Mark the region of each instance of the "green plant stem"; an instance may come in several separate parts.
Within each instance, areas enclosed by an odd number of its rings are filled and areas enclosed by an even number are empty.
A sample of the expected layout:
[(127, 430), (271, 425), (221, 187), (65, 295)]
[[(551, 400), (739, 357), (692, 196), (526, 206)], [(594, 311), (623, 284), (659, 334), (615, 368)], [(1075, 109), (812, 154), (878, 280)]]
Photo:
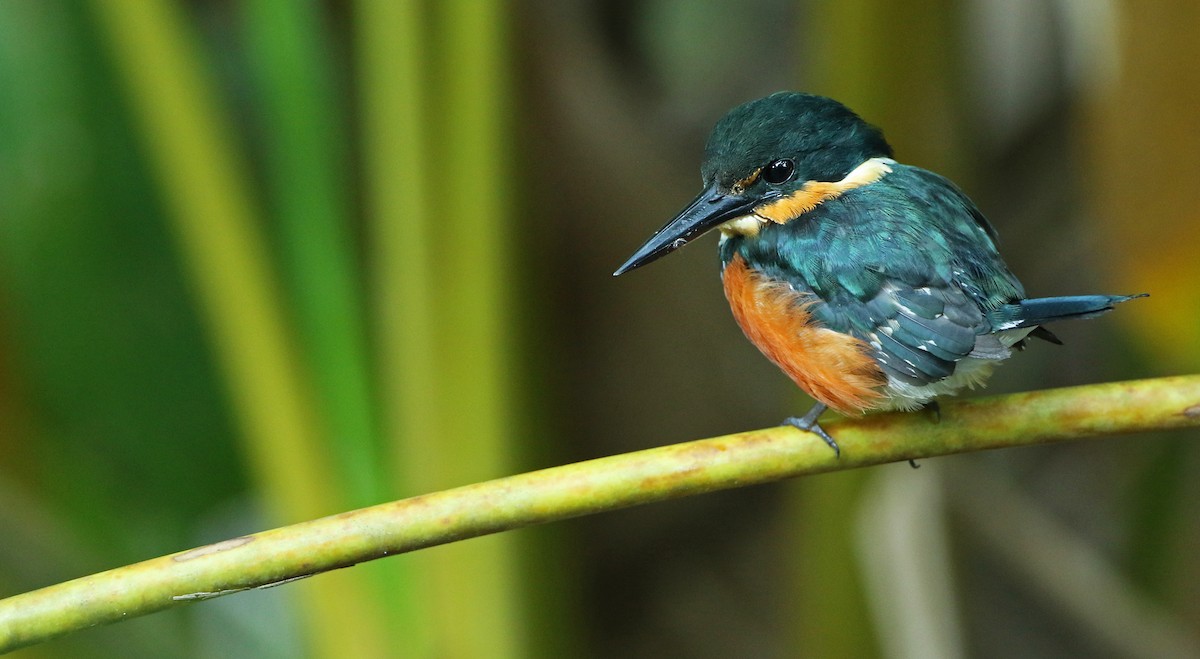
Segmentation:
[[(433, 314), (437, 268), (433, 248), (437, 227), (428, 198), (437, 178), (431, 170), (426, 135), (429, 126), (426, 70), (429, 56), (426, 3), (388, 0), (356, 0), (353, 7), (355, 21), (354, 42), (360, 94), (357, 106), (361, 133), (363, 196), (372, 329), (383, 451), (383, 471), (389, 478), (387, 490), (400, 497), (423, 491), (417, 482), (437, 453), (441, 431), (435, 410), (441, 393), (438, 387), (437, 324)], [(402, 639), (406, 658), (415, 659), (438, 657), (437, 641), (429, 610), (421, 604), (435, 597), (431, 580), (420, 561), (398, 561), (386, 582), (391, 638)]]
[(940, 423), (923, 414), (884, 414), (824, 424), (843, 446), (840, 460), (816, 437), (790, 427), (779, 427), (645, 450), (532, 472), (384, 504), (238, 538), (128, 566), (0, 600), (0, 652), (42, 641), (77, 629), (134, 617), (185, 603), (276, 584), (386, 556), (526, 526), (674, 498), (848, 468), (972, 451), (1022, 446), (1132, 432), (1200, 426), (1200, 375), (1195, 375), (1050, 390), (943, 404)]
[[(163, 198), (220, 365), (251, 466), (260, 484), (267, 509), (280, 520), (306, 519), (343, 507), (327, 469), (328, 461), (313, 403), (310, 378), (297, 356), (283, 300), (259, 223), (243, 160), (233, 144), (217, 94), (205, 72), (201, 51), (178, 3), (161, 0), (95, 0), (90, 3), (100, 32), (110, 47), (116, 70), (127, 90), (131, 107), (144, 141), (145, 152), (162, 189)], [(380, 656), (386, 646), (383, 623), (363, 595), (369, 587), (357, 573), (353, 578), (324, 580), (304, 589), (305, 630), (314, 640), (317, 656)]]
[(303, 519), (329, 508), (335, 500), (326, 470), (302, 370), (295, 356), (278, 287), (247, 184), (246, 166), (227, 137), (231, 132), (224, 124), (223, 115), (201, 64), (199, 50), (178, 7), (162, 0), (122, 0), (92, 2), (98, 24), (110, 45), (118, 72), (122, 74), (138, 126), (144, 137), (146, 154), (160, 182), (168, 212), (206, 321), (254, 467), (264, 485), (271, 512), (282, 518)]
[(331, 53), (329, 20), (318, 2), (290, 0), (250, 0), (240, 4), (248, 52), (257, 84), (260, 128), (266, 147), (266, 179), (283, 249), (285, 272), (305, 357), (311, 368), (318, 422), (329, 441), (329, 452), (338, 468), (336, 482), (348, 506), (362, 506), (389, 499), (382, 481), (369, 372), (363, 307), (350, 214), (349, 170), (341, 95)]
[[(438, 172), (453, 172), (470, 162), (470, 189), (440, 196), (436, 210), (452, 220), (437, 223), (435, 312), (438, 328), (434, 346), (438, 359), (434, 382), (441, 392), (436, 410), (441, 438), (416, 481), (423, 492), (445, 483), (469, 483), (511, 472), (514, 452), (513, 405), (520, 385), (510, 311), (513, 305), (509, 278), (519, 266), (510, 238), (520, 233), (513, 221), (511, 193), (515, 184), (509, 140), (509, 61), (506, 3), (495, 0), (445, 0), (433, 14), (439, 56), (430, 62), (440, 109), (429, 135), (439, 147), (429, 153)], [(536, 626), (526, 618), (518, 574), (518, 550), (511, 537), (498, 537), (430, 553), (418, 562), (426, 571), (434, 597), (423, 603), (437, 639), (440, 658), (467, 659), (483, 656), (504, 659), (528, 656), (526, 631)], [(422, 436), (409, 441), (429, 443)], [(437, 179), (434, 190), (447, 184)]]

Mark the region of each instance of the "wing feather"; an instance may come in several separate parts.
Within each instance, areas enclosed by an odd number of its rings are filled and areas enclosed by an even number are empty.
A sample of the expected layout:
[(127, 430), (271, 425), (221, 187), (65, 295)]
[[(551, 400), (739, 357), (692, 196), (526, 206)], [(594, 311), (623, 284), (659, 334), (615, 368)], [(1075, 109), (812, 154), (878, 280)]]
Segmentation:
[(947, 180), (921, 169), (898, 164), (891, 175), (824, 203), (787, 224), (766, 226), (753, 240), (733, 239), (722, 244), (722, 258), (727, 262), (737, 250), (770, 277), (783, 281), (816, 301), (808, 309), (816, 321), (836, 331), (852, 334), (870, 344), (874, 357), (888, 375), (901, 382), (920, 387), (949, 377), (963, 358), (999, 359), (1009, 355), (1008, 348), (994, 337), (988, 313), (1024, 298), (1023, 290), (995, 250), (993, 230), (973, 204)]

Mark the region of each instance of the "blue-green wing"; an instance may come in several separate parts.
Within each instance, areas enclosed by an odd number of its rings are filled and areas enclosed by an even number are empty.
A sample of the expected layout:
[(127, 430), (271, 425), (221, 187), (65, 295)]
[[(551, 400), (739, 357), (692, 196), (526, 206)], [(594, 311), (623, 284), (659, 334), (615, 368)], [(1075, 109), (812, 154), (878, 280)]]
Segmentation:
[(767, 226), (755, 237), (728, 240), (721, 251), (726, 261), (736, 249), (755, 268), (817, 298), (810, 311), (824, 326), (859, 337), (871, 345), (876, 359), (888, 375), (912, 385), (928, 384), (952, 375), (957, 362), (967, 356), (1001, 358), (1009, 351), (993, 337), (988, 312), (1020, 299), (1024, 293), (995, 250), (991, 228), (973, 204), (947, 180), (923, 170), (900, 165), (881, 181), (830, 200), (788, 224)]

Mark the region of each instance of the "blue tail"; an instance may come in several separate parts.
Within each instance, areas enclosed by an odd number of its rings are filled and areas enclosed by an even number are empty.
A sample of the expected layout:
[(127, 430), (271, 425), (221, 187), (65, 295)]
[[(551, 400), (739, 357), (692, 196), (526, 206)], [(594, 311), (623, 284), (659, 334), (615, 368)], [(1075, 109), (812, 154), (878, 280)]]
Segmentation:
[(1114, 306), (1132, 299), (1149, 296), (1144, 293), (1128, 296), (1089, 295), (1054, 297), (1023, 300), (1019, 303), (1005, 305), (988, 313), (988, 317), (994, 330), (1001, 330), (1033, 327), (1058, 320), (1091, 318), (1112, 310)]

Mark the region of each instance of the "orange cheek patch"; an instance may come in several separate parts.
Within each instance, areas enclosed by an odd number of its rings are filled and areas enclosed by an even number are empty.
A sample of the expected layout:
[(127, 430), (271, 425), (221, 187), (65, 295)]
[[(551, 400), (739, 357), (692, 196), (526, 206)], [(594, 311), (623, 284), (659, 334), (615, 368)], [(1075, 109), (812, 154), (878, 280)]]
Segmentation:
[(856, 338), (814, 325), (807, 309), (811, 302), (785, 284), (774, 282), (751, 270), (738, 254), (723, 272), (724, 290), (736, 320), (749, 340), (771, 361), (787, 374), (798, 386), (815, 399), (844, 414), (857, 414), (872, 408), (882, 395), (879, 388), (886, 383), (886, 377), (869, 353), (867, 344)]
[(839, 182), (824, 182), (810, 181), (791, 195), (755, 209), (754, 214), (778, 224), (783, 224), (810, 211), (824, 201), (838, 196), (844, 191)]
[(892, 171), (893, 160), (885, 158), (872, 158), (862, 163), (839, 181), (832, 182), (818, 181), (808, 181), (791, 195), (754, 209), (754, 214), (767, 220), (780, 224), (789, 222), (812, 210), (821, 203), (837, 197), (850, 190), (874, 183)]

